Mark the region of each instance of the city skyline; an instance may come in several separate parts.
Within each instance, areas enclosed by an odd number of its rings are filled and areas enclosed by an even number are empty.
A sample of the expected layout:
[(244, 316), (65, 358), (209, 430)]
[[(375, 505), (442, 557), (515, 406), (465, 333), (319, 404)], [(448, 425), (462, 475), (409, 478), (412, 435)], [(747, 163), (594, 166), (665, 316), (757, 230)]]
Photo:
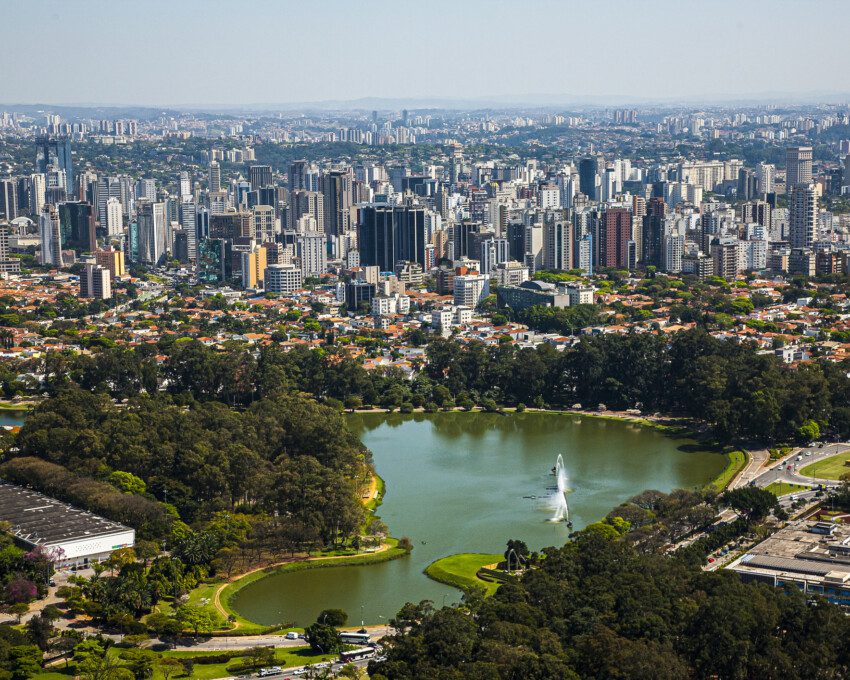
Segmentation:
[[(9, 66), (0, 72), (0, 90), (6, 103), (272, 108), (355, 106), (423, 106), (602, 105), (652, 102), (789, 101), (839, 100), (850, 93), (850, 73), (827, 66), (843, 59), (842, 27), (850, 20), (850, 5), (830, 0), (814, 3), (793, 0), (741, 3), (722, 0), (707, 10), (662, 0), (644, 4), (534, 1), (520, 9), (508, 2), (429, 3), (428, 12), (407, 7), (390, 12), (372, 1), (355, 6), (332, 2), (322, 6), (256, 1), (235, 9), (222, 2), (145, 3), (143, 12), (135, 5), (84, 4), (36, 0), (7, 13), (6, 60)], [(827, 11), (830, 22), (803, 20)], [(91, 39), (69, 41), (69, 36), (88, 35)]]

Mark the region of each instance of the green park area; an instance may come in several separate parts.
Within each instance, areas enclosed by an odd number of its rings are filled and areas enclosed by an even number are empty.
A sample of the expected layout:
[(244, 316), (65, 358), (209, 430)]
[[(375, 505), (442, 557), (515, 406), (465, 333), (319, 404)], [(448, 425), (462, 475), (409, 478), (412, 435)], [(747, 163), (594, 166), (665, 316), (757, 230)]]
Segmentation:
[(845, 475), (850, 475), (850, 465), (846, 464), (850, 459), (850, 453), (844, 452), (807, 465), (800, 470), (800, 475), (821, 479), (839, 480)]
[[(209, 680), (247, 673), (246, 666), (277, 665), (286, 668), (318, 663), (336, 658), (336, 654), (316, 654), (309, 647), (279, 648), (266, 652), (264, 658), (254, 658), (251, 650), (209, 651), (157, 651), (113, 646), (106, 653), (107, 661), (99, 671), (106, 673), (109, 666), (123, 667), (135, 675), (139, 674), (151, 680), (168, 680), (189, 677), (199, 680)], [(71, 661), (66, 665), (63, 661), (43, 672), (33, 676), (34, 680), (69, 680), (80, 675), (83, 670), (77, 662)]]
[(784, 482), (774, 482), (764, 488), (778, 497), (797, 492), (807, 491), (811, 488), (803, 485)]
[(426, 575), (439, 582), (456, 587), (465, 591), (475, 587), (484, 588), (486, 595), (491, 595), (498, 587), (499, 583), (492, 581), (486, 581), (479, 578), (476, 573), (483, 567), (497, 563), (503, 559), (503, 555), (495, 554), (471, 553), (460, 553), (442, 558), (430, 564), (425, 570)]

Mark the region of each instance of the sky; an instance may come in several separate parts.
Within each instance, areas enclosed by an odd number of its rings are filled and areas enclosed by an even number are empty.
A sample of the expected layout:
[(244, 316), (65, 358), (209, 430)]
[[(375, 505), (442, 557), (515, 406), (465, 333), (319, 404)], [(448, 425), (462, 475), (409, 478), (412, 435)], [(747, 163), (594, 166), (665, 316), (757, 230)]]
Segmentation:
[(740, 99), (783, 94), (803, 97), (850, 93), (850, 0), (841, 0), (303, 0), (0, 0), (3, 27), (0, 48), (0, 103), (240, 106), (380, 98), (481, 99), (503, 97), (532, 101), (603, 97), (613, 102)]

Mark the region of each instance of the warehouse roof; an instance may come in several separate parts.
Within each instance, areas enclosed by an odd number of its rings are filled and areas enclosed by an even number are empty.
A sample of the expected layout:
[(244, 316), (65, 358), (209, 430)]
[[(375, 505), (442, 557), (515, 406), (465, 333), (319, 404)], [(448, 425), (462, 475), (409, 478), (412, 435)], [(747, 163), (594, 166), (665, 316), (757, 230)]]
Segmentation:
[(10, 484), (0, 481), (0, 522), (8, 522), (11, 526), (11, 533), (20, 540), (33, 546), (44, 545), (53, 545), (83, 539), (90, 539), (128, 531), (128, 527), (101, 517), (90, 512), (79, 509), (30, 489)]

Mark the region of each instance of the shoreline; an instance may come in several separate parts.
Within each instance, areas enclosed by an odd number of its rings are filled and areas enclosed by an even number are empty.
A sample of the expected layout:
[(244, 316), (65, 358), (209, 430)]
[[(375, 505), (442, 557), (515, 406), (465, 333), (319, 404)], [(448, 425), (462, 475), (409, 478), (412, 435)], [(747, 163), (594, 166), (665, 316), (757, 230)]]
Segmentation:
[[(292, 558), (245, 572), (217, 585), (210, 602), (218, 614), (226, 619), (233, 617), (233, 627), (212, 632), (214, 636), (256, 634), (257, 629), (265, 632), (291, 629), (280, 625), (264, 626), (239, 614), (232, 605), (233, 598), (244, 588), (264, 578), (295, 571), (336, 566), (364, 566), (400, 558), (409, 553), (397, 548), (397, 539), (389, 537), (378, 551), (367, 553), (362, 552), (349, 555)], [(549, 414), (578, 418), (585, 417), (619, 422), (654, 429), (667, 435), (691, 439), (699, 443), (691, 421), (668, 416), (649, 416), (613, 411), (590, 411), (571, 409), (552, 409), (528, 408), (520, 413), (512, 408), (499, 411), (496, 415)], [(727, 458), (727, 464), (719, 474), (704, 485), (720, 492), (742, 473), (749, 456), (741, 449), (721, 454)], [(372, 414), (411, 416), (447, 413), (488, 413), (480, 406), (469, 410), (456, 407), (452, 409), (429, 412), (420, 407), (409, 413), (380, 408), (345, 410), (345, 415)], [(385, 482), (375, 471), (370, 481), (369, 494), (361, 498), (368, 511), (367, 525), (377, 516), (376, 511), (382, 501), (385, 490)], [(444, 580), (432, 567), (440, 562), (469, 554), (457, 553), (441, 557), (422, 571), (428, 578), (463, 591), (466, 589), (452, 573)], [(743, 453), (739, 460), (735, 453)]]

